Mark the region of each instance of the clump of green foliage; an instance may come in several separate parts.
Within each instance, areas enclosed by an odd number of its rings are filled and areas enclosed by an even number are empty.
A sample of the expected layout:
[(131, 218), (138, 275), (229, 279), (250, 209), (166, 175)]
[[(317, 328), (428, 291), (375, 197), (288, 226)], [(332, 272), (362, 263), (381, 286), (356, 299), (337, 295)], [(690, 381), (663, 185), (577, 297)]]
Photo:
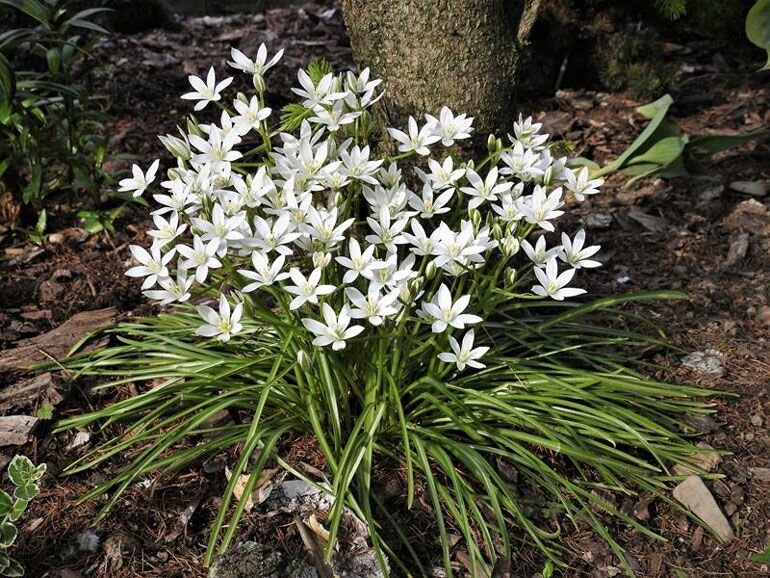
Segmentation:
[(600, 70), (600, 79), (607, 88), (613, 90), (626, 90), (631, 97), (636, 99), (645, 100), (656, 97), (665, 91), (672, 80), (674, 71), (671, 66), (666, 64), (659, 59), (650, 59), (650, 53), (660, 53), (660, 46), (655, 46), (655, 42), (639, 35), (618, 33), (611, 36), (609, 40), (604, 63)]
[(107, 151), (101, 124), (106, 118), (86, 82), (86, 67), (82, 66), (90, 48), (107, 31), (92, 20), (107, 9), (96, 7), (75, 11), (73, 0), (0, 0), (19, 27), (0, 34), (0, 178), (18, 200), (39, 210), (45, 197), (54, 191), (71, 190), (86, 193), (96, 201), (112, 178), (102, 170)]
[(19, 563), (8, 555), (8, 550), (12, 545), (18, 535), (18, 529), (14, 524), (25, 511), (30, 500), (39, 494), (39, 487), (37, 483), (46, 471), (46, 464), (36, 466), (26, 456), (16, 455), (10, 463), (8, 469), (8, 475), (15, 488), (12, 495), (0, 489), (0, 575), (9, 577), (24, 576), (24, 569)]

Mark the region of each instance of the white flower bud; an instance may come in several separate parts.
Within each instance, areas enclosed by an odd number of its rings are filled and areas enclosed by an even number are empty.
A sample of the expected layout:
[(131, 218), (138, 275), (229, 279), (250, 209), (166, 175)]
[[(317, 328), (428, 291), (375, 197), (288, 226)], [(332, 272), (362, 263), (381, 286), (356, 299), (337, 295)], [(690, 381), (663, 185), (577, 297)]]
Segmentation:
[(252, 80), (254, 88), (259, 92), (263, 92), (265, 89), (264, 77), (260, 74), (254, 74)]
[(199, 127), (196, 119), (191, 115), (187, 120), (187, 132), (189, 135), (193, 135), (201, 137), (203, 133)]
[(314, 267), (319, 268), (323, 268), (329, 265), (331, 258), (331, 254), (327, 252), (319, 251), (315, 251), (312, 256)]
[(422, 288), (422, 278), (416, 278), (411, 280), (409, 284), (409, 294), (415, 296), (419, 294)]
[(491, 133), (488, 137), (487, 144), (487, 149), (490, 154), (493, 154), (497, 152), (497, 141), (496, 137), (492, 134)]
[(503, 233), (502, 228), (499, 223), (494, 223), (491, 228), (491, 235), (494, 240), (499, 241), (503, 238)]
[(426, 268), (425, 275), (425, 276), (428, 280), (432, 280), (435, 276), (437, 272), (437, 269), (434, 262), (435, 261), (431, 261)]
[(305, 371), (309, 371), (312, 365), (310, 357), (304, 349), (300, 349), (297, 353), (297, 361), (301, 368)]
[(512, 287), (515, 283), (517, 275), (517, 270), (514, 268), (507, 268), (505, 272), (505, 282), (507, 286)]
[(504, 255), (509, 258), (516, 254), (520, 249), (520, 243), (517, 237), (513, 236), (507, 236), (502, 240), (501, 245), (501, 249)]
[(182, 140), (171, 135), (167, 135), (158, 137), (161, 142), (164, 146), (175, 158), (186, 161), (191, 157), (191, 152), (188, 144)]
[(338, 207), (342, 205), (344, 201), (344, 197), (342, 193), (338, 191), (334, 194), (333, 199), (333, 206)]
[(399, 300), (405, 303), (410, 303), (414, 294), (411, 290), (409, 286), (402, 286), (399, 291)]
[(477, 208), (473, 208), (468, 211), (469, 218), (474, 227), (477, 231), (482, 221), (482, 216), (480, 212)]
[(543, 185), (547, 186), (550, 185), (553, 179), (553, 175), (554, 171), (552, 166), (549, 166), (546, 170), (543, 177)]

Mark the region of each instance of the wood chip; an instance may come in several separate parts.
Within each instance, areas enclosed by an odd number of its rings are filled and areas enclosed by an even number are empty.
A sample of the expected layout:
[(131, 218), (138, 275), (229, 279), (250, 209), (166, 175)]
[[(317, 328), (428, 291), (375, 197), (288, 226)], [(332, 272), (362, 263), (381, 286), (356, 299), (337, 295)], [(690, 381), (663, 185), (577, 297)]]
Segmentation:
[(640, 224), (646, 229), (652, 232), (660, 233), (668, 230), (669, 226), (666, 220), (660, 217), (654, 216), (646, 213), (638, 207), (633, 207), (628, 211), (628, 216), (635, 221)]
[(113, 324), (116, 320), (117, 314), (115, 307), (83, 312), (74, 316), (60, 326), (47, 333), (19, 342), (18, 347), (0, 353), (0, 371), (10, 371), (27, 370), (39, 364), (49, 361), (64, 358), (73, 346), (85, 336), (90, 333)]
[(0, 416), (0, 446), (14, 445), (15, 446), (22, 445), (27, 442), (31, 431), (38, 421), (37, 417), (22, 415), (13, 415), (11, 416)]

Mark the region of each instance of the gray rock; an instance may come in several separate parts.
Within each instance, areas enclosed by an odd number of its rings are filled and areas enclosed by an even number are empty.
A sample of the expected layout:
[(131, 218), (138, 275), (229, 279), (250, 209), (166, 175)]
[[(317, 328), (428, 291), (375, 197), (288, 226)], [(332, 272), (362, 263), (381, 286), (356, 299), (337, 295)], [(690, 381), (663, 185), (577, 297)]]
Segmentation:
[(264, 544), (249, 541), (232, 548), (215, 561), (209, 572), (209, 578), (318, 578), (317, 571), (304, 562), (297, 560), (286, 560), (284, 555), (279, 551)]
[(588, 214), (585, 220), (585, 224), (588, 229), (605, 229), (609, 228), (613, 220), (613, 216), (609, 213), (597, 212)]
[(732, 190), (755, 197), (765, 197), (770, 189), (770, 181), (732, 181), (729, 186)]
[(736, 537), (727, 519), (717, 504), (713, 496), (699, 476), (691, 475), (678, 485), (673, 491), (673, 497), (690, 510), (717, 534), (722, 542), (727, 542)]
[(696, 351), (682, 358), (682, 364), (703, 375), (713, 375), (720, 376), (724, 374), (724, 368), (722, 364), (722, 353), (713, 349), (708, 349), (701, 351)]
[(770, 468), (764, 467), (753, 467), (749, 469), (752, 476), (755, 480), (766, 482), (770, 482)]
[(683, 418), (684, 423), (696, 430), (697, 432), (706, 434), (714, 432), (719, 429), (719, 425), (714, 418), (709, 415), (685, 414)]

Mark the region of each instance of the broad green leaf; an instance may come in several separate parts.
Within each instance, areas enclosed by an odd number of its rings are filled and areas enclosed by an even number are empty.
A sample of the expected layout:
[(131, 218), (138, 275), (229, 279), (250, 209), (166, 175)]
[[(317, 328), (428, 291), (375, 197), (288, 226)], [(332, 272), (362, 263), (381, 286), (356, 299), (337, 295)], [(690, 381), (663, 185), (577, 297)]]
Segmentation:
[(62, 62), (61, 52), (58, 47), (52, 47), (47, 51), (46, 55), (46, 59), (48, 64), (49, 70), (52, 74), (56, 74), (60, 71)]
[(11, 509), (13, 504), (13, 500), (9, 494), (3, 490), (0, 489), (0, 517), (4, 516), (9, 513)]
[(8, 520), (13, 522), (18, 520), (24, 512), (28, 504), (27, 500), (17, 499), (8, 515)]
[(761, 128), (742, 135), (711, 135), (695, 137), (691, 138), (690, 142), (687, 148), (688, 152), (692, 151), (695, 154), (711, 155), (732, 148), (741, 146), (751, 141), (761, 139), (767, 138), (770, 133), (767, 129)]
[(667, 94), (654, 102), (637, 108), (636, 110), (645, 117), (651, 119), (649, 124), (635, 140), (616, 160), (603, 170), (610, 172), (614, 172), (623, 166), (639, 149), (645, 145), (664, 119), (669, 108), (673, 102), (673, 98)]
[(687, 136), (679, 137), (668, 137), (658, 141), (643, 153), (628, 160), (628, 166), (633, 165), (647, 163), (656, 164), (662, 166), (668, 165), (681, 155), (688, 140)]
[(570, 160), (568, 165), (571, 167), (581, 167), (585, 166), (589, 168), (590, 171), (600, 170), (600, 165), (594, 161), (590, 159), (583, 157), (577, 157)]
[(47, 226), (47, 214), (44, 208), (40, 213), (36, 225), (35, 230), (38, 234), (42, 235), (45, 231)]
[(770, 0), (758, 0), (748, 13), (746, 21), (746, 34), (749, 40), (758, 47), (767, 51), (768, 57), (768, 62), (759, 70), (770, 70)]
[(641, 115), (648, 119), (652, 119), (659, 115), (661, 112), (666, 113), (671, 104), (673, 104), (673, 98), (668, 94), (665, 95), (653, 102), (637, 107), (636, 111)]
[(49, 402), (41, 405), (38, 409), (36, 415), (39, 419), (46, 420), (50, 420), (53, 418), (54, 408), (53, 404)]
[(21, 486), (34, 481), (35, 467), (31, 460), (27, 457), (18, 453), (12, 460), (8, 467), (8, 473), (11, 480), (16, 486)]
[(33, 483), (28, 483), (17, 487), (14, 492), (14, 496), (16, 499), (29, 501), (35, 497), (39, 494), (39, 488), (37, 484)]
[(18, 534), (18, 529), (13, 524), (6, 522), (0, 524), (0, 546), (7, 548), (11, 546), (15, 540)]
[(19, 562), (13, 559), (9, 559), (9, 564), (3, 572), (4, 576), (9, 577), (19, 577), (24, 576), (25, 571)]

